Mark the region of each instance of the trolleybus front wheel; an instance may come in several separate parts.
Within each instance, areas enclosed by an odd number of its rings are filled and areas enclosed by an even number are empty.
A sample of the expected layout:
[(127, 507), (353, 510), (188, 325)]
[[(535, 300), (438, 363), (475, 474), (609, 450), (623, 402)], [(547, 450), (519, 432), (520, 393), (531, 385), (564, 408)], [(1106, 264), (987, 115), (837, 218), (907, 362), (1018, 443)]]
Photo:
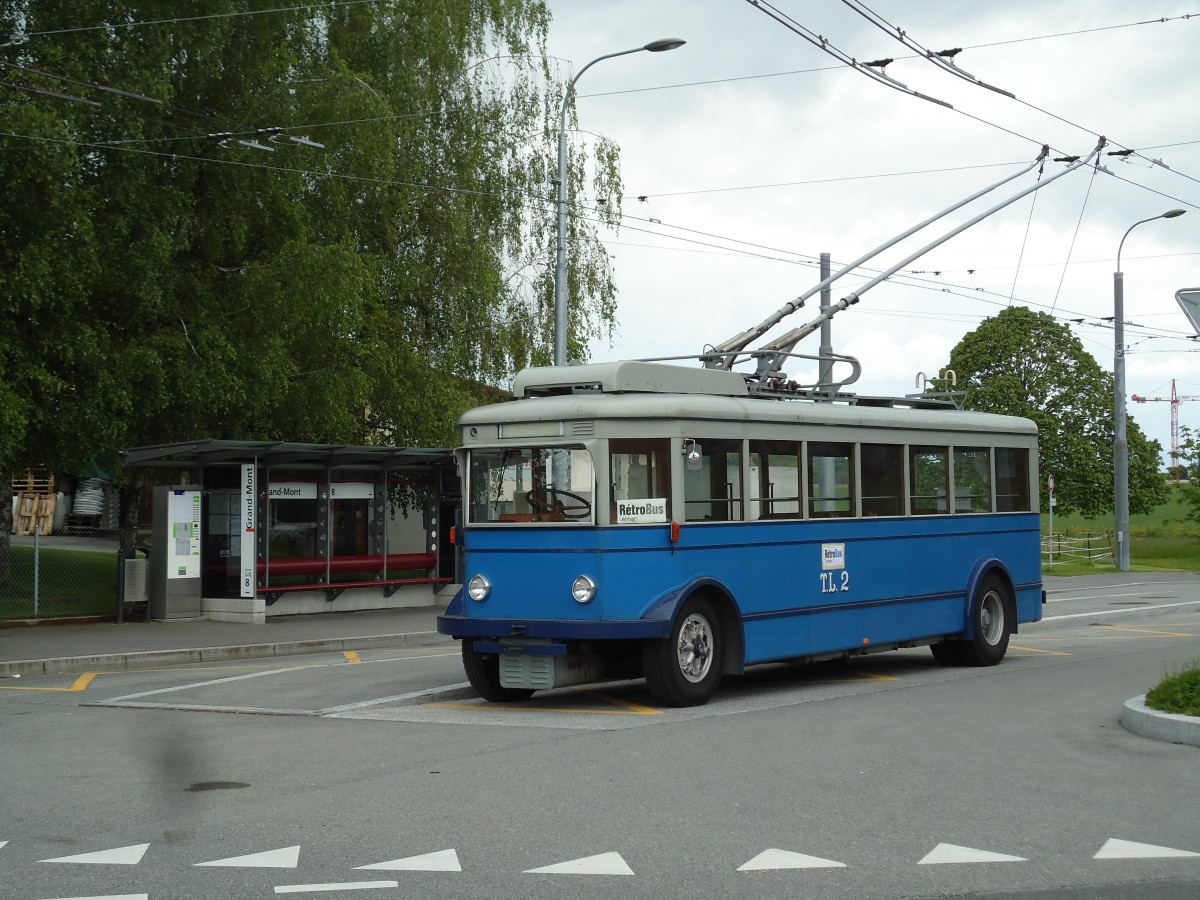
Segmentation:
[(661, 704), (673, 706), (691, 706), (704, 704), (714, 695), (721, 678), (724, 652), (718, 616), (713, 601), (697, 595), (686, 601), (677, 615), (669, 637), (659, 640), (646, 640), (641, 647), (644, 673), (651, 693)]
[(499, 655), (478, 653), (473, 647), (471, 639), (463, 639), (461, 643), (463, 666), (471, 685), (483, 699), (492, 702), (518, 701), (527, 699), (535, 692), (531, 689), (505, 687), (501, 684), (499, 672)]

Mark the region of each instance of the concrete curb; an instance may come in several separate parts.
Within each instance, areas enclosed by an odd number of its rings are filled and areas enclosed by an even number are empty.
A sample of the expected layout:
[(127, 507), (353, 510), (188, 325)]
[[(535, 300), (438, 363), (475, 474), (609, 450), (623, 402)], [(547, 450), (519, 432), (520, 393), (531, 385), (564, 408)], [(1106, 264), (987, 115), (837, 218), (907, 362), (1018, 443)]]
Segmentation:
[(409, 633), (226, 646), (129, 652), (0, 662), (0, 675), (39, 676), (78, 673), (100, 670), (114, 670), (255, 658), (264, 658), (376, 648), (407, 648), (452, 644), (453, 640), (436, 632), (415, 632)]
[(1140, 695), (1126, 701), (1120, 717), (1121, 724), (1128, 730), (1144, 737), (1180, 744), (1200, 746), (1200, 718), (1182, 715), (1165, 713), (1150, 708), (1145, 705), (1145, 695)]

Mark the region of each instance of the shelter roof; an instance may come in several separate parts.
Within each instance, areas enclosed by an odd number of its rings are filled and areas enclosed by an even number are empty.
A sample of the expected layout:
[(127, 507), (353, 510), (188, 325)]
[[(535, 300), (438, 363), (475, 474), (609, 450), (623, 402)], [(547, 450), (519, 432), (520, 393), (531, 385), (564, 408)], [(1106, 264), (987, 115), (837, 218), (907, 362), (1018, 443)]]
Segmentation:
[(120, 455), (124, 468), (172, 468), (242, 463), (256, 463), (261, 466), (316, 467), (326, 468), (345, 467), (424, 468), (454, 465), (452, 450), (443, 448), (404, 448), (370, 445), (338, 445), (276, 441), (242, 441), (207, 439), (195, 441), (134, 448), (120, 451)]

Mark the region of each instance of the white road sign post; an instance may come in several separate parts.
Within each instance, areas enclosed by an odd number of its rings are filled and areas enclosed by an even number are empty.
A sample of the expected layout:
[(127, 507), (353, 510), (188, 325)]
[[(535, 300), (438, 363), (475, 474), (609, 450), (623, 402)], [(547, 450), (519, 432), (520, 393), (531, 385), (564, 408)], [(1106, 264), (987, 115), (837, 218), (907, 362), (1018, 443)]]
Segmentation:
[(1053, 568), (1053, 549), (1054, 545), (1053, 516), (1054, 508), (1056, 503), (1054, 495), (1055, 485), (1054, 475), (1050, 474), (1047, 479), (1049, 498), (1048, 506), (1049, 510), (1049, 523), (1048, 527), (1049, 533), (1049, 568)]

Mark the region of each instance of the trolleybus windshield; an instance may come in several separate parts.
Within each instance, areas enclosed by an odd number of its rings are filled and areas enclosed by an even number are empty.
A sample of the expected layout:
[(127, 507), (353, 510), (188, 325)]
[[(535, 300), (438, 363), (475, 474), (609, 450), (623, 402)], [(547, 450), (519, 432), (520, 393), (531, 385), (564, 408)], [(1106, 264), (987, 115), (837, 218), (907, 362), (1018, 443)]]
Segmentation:
[(469, 475), (470, 494), (469, 521), (474, 524), (567, 522), (589, 524), (594, 520), (595, 475), (591, 455), (584, 448), (551, 448), (540, 445), (499, 449), (477, 449), (470, 452)]

